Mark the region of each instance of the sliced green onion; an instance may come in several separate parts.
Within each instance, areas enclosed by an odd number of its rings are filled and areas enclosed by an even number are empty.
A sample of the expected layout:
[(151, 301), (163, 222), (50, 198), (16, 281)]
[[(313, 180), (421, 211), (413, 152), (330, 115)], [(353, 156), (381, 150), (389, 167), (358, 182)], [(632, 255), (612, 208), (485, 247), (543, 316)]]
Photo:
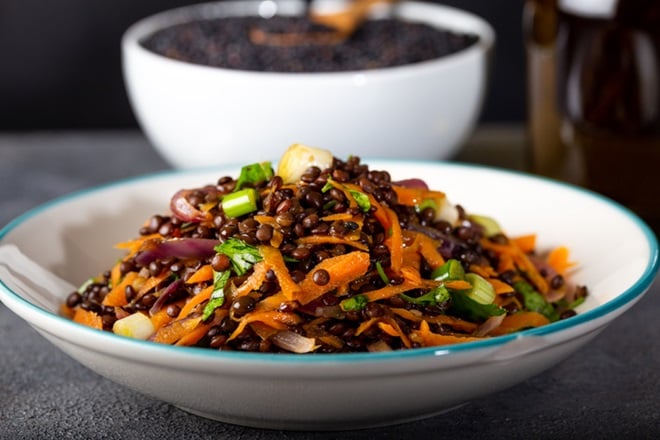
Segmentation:
[(343, 300), (340, 304), (340, 308), (344, 311), (359, 311), (365, 308), (368, 303), (367, 297), (363, 295), (356, 295), (356, 296)]
[(430, 198), (429, 198), (422, 200), (422, 202), (415, 206), (415, 210), (419, 213), (423, 211), (427, 208), (431, 208), (435, 211), (437, 210), (438, 206), (435, 200)]
[(245, 184), (256, 185), (265, 182), (272, 178), (274, 173), (270, 162), (263, 162), (247, 165), (242, 168), (234, 190), (237, 191), (243, 188)]
[(381, 279), (385, 284), (389, 284), (391, 282), (390, 281), (385, 272), (381, 264), (378, 260), (375, 265), (378, 274)]
[(552, 304), (546, 301), (543, 295), (535, 290), (533, 286), (524, 280), (518, 280), (513, 285), (514, 289), (523, 297), (524, 308), (530, 311), (534, 311), (542, 314), (551, 321), (557, 321), (559, 318), (559, 314)]
[(467, 296), (479, 304), (489, 304), (493, 303), (496, 297), (495, 289), (493, 287), (486, 279), (474, 273), (467, 273), (464, 278), (472, 285), (472, 289), (467, 292)]
[(462, 265), (458, 260), (454, 259), (448, 259), (445, 263), (434, 270), (431, 274), (431, 278), (435, 280), (441, 281), (448, 280), (463, 280), (465, 276), (465, 272)]
[(489, 237), (493, 236), (502, 232), (499, 224), (493, 218), (486, 216), (472, 214), (474, 215), (468, 215), (468, 219), (473, 222), (478, 224), (483, 227), (485, 235)]
[(483, 321), (493, 316), (497, 316), (507, 313), (504, 309), (494, 303), (484, 304), (478, 302), (469, 297), (466, 291), (456, 291), (450, 292), (452, 297), (451, 304), (451, 309), (453, 313), (472, 321)]
[(222, 205), (224, 212), (227, 217), (234, 218), (253, 212), (257, 210), (257, 202), (258, 196), (257, 191), (253, 188), (247, 188), (231, 193), (225, 196), (222, 200)]

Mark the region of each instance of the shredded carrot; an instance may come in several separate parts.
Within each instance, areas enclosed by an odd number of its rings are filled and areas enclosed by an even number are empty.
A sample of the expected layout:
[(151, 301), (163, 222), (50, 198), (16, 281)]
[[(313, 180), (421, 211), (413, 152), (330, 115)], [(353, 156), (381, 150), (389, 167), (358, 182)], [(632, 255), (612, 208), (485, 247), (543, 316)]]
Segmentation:
[(264, 311), (272, 311), (277, 310), (280, 306), (288, 301), (288, 299), (282, 291), (278, 292), (261, 300), (255, 305), (255, 311), (263, 312)]
[(564, 275), (567, 270), (575, 266), (575, 263), (569, 260), (569, 251), (567, 247), (563, 246), (558, 247), (553, 249), (549, 254), (547, 258), (547, 263), (558, 273)]
[(326, 334), (328, 335), (323, 335), (316, 338), (321, 342), (325, 344), (333, 347), (337, 349), (341, 349), (344, 345), (343, 341), (338, 337), (331, 334)]
[(296, 325), (301, 322), (302, 318), (296, 314), (276, 311), (265, 311), (261, 312), (257, 311), (252, 311), (242, 317), (237, 327), (228, 339), (228, 341), (232, 340), (242, 333), (247, 325), (253, 322), (261, 322), (273, 328), (282, 330), (287, 328), (290, 325)]
[(253, 266), (253, 272), (244, 282), (233, 291), (231, 295), (231, 300), (250, 294), (253, 291), (258, 290), (265, 280), (269, 269), (266, 265), (265, 261), (260, 261)]
[(69, 319), (73, 319), (73, 317), (75, 313), (75, 309), (72, 308), (66, 305), (66, 303), (64, 303), (60, 305), (59, 313), (62, 316)]
[(155, 330), (159, 329), (173, 320), (174, 318), (170, 317), (167, 312), (167, 308), (163, 308), (149, 317)]
[(496, 294), (499, 295), (511, 293), (515, 291), (513, 287), (506, 283), (496, 278), (486, 278), (488, 282), (492, 285), (494, 289)]
[(481, 265), (473, 264), (469, 266), (468, 271), (475, 273), (486, 279), (492, 277), (496, 277), (499, 275), (492, 267)]
[[(194, 345), (205, 336), (212, 327), (218, 325), (221, 321), (221, 319), (229, 313), (225, 310), (216, 311), (216, 315), (214, 319), (207, 323), (201, 322), (193, 329), (189, 332), (184, 335), (174, 344), (180, 346), (190, 346)], [(225, 312), (219, 314), (218, 312)]]
[(409, 206), (416, 206), (420, 204), (425, 200), (432, 199), (432, 200), (445, 199), (446, 197), (445, 193), (438, 191), (430, 190), (422, 188), (414, 188), (404, 187), (396, 185), (392, 185), (392, 188), (397, 194), (398, 203)]
[(499, 260), (497, 270), (499, 274), (507, 272), (515, 271), (515, 267), (512, 256), (506, 253), (499, 254)]
[(331, 179), (327, 182), (336, 189), (343, 192), (346, 199), (349, 203), (350, 208), (357, 208), (357, 203), (355, 199), (349, 190), (359, 191), (360, 192), (364, 192), (359, 186), (350, 184), (341, 183)]
[(422, 260), (422, 256), (419, 251), (419, 246), (416, 244), (412, 244), (414, 245), (403, 247), (403, 262), (404, 260), (406, 265), (415, 268), (418, 272), (421, 268)]
[(174, 344), (187, 334), (194, 330), (199, 324), (202, 318), (201, 316), (193, 316), (191, 317), (187, 317), (183, 319), (178, 319), (173, 321), (157, 330), (152, 339), (155, 342), (166, 344)]
[(208, 212), (213, 208), (218, 205), (219, 201), (220, 200), (215, 200), (217, 201), (212, 201), (204, 203), (199, 206), (200, 211), (204, 212)]
[[(390, 230), (391, 224), (390, 225), (391, 219), (385, 209), (375, 198), (372, 194), (364, 193), (368, 196), (371, 207), (372, 212), (374, 216), (382, 226), (386, 234), (388, 234)], [(354, 203), (354, 200), (350, 193), (343, 188), (346, 188), (355, 191), (364, 192), (361, 187), (357, 185), (348, 183), (344, 183), (342, 189)]]
[(280, 329), (276, 329), (265, 324), (262, 322), (256, 321), (250, 323), (250, 327), (263, 341), (268, 339), (280, 331)]
[(395, 314), (405, 319), (410, 321), (417, 322), (421, 321), (424, 316), (421, 311), (414, 309), (409, 310), (404, 308), (397, 308), (393, 307), (389, 309)]
[(431, 269), (436, 269), (446, 262), (438, 250), (440, 244), (439, 240), (435, 240), (424, 234), (416, 233), (415, 241), (417, 241), (419, 248), (419, 252)]
[(413, 346), (409, 338), (394, 319), (388, 318), (384, 318), (383, 321), (378, 322), (378, 327), (384, 332), (390, 336), (400, 338), (405, 347), (409, 348)]
[(374, 317), (362, 322), (358, 327), (355, 332), (355, 336), (359, 336), (363, 333), (370, 328), (380, 320), (380, 318), (376, 317)]
[(205, 288), (198, 293), (187, 301), (183, 308), (182, 307), (177, 319), (181, 319), (189, 315), (197, 305), (198, 305), (209, 299), (214, 290), (214, 286), (210, 285)]
[(213, 280), (214, 275), (212, 266), (209, 264), (207, 264), (202, 266), (186, 280), (186, 284), (195, 284), (208, 281)]
[[(288, 299), (290, 300), (294, 299), (299, 292), (300, 288), (292, 278), (286, 265), (283, 257), (279, 250), (271, 246), (260, 246), (259, 251), (266, 266), (273, 271), (278, 281), (281, 290)], [(265, 280), (265, 271), (263, 276)]]
[(112, 288), (102, 301), (102, 304), (108, 306), (124, 306), (129, 302), (127, 302), (125, 290), (127, 286), (131, 285), (133, 281), (137, 278), (138, 274), (137, 272), (128, 272), (120, 282)]
[(537, 269), (527, 256), (527, 255), (521, 252), (514, 257), (514, 261), (519, 268), (529, 279), (532, 284), (537, 288), (540, 293), (545, 294), (548, 292), (549, 288), (548, 282), (546, 280), (539, 272)]
[(347, 221), (351, 221), (355, 218), (354, 217), (351, 213), (347, 212), (343, 212), (341, 213), (337, 213), (328, 215), (320, 218), (320, 220), (324, 221), (328, 221), (328, 222), (340, 220)]
[(388, 285), (378, 289), (367, 292), (363, 295), (371, 302), (389, 298), (416, 288), (417, 286), (405, 282), (397, 285)]
[(89, 310), (85, 310), (79, 307), (75, 311), (73, 317), (73, 321), (77, 323), (101, 330), (103, 329), (103, 324), (101, 316), (94, 312)]
[(411, 310), (399, 308), (391, 308), (393, 313), (407, 320), (414, 322), (421, 322), (423, 319), (429, 323), (432, 323), (450, 326), (458, 331), (469, 333), (471, 333), (476, 330), (477, 324), (452, 316), (443, 314), (430, 316), (426, 316), (420, 313), (416, 314)]
[(431, 331), (427, 321), (423, 320), (420, 324), (419, 329), (411, 331), (411, 339), (414, 341), (419, 343), (423, 346), (440, 346), (481, 340), (484, 338), (466, 336), (462, 336), (450, 334), (438, 334)]
[(277, 222), (275, 218), (276, 217), (264, 215), (254, 215), (254, 220), (261, 224), (266, 224), (271, 226), (274, 228), (280, 228), (280, 226)]
[[(138, 288), (138, 292), (137, 296), (140, 297), (150, 291), (154, 289), (164, 281), (171, 275), (169, 271), (165, 270), (158, 275), (150, 277), (143, 282)], [(136, 281), (140, 278), (141, 277), (137, 277)], [(134, 282), (134, 287), (138, 287), (135, 284)]]
[(379, 289), (372, 290), (363, 294), (369, 302), (390, 298), (413, 289), (424, 287), (424, 282), (418, 272), (414, 267), (404, 266), (401, 271), (404, 281), (400, 284), (395, 285), (389, 284)]
[(275, 218), (271, 216), (261, 215), (255, 215), (254, 218), (258, 223), (263, 224), (269, 225), (273, 228), (273, 232), (272, 237), (270, 241), (270, 245), (278, 249), (284, 238), (284, 237), (281, 231), (281, 226), (277, 222)]
[(511, 238), (516, 244), (523, 252), (528, 254), (534, 251), (536, 247), (536, 234), (529, 234), (521, 236)]
[(432, 323), (450, 326), (456, 330), (466, 333), (471, 333), (475, 331), (479, 326), (475, 323), (458, 318), (453, 316), (447, 315), (434, 315), (432, 316), (428, 316), (424, 318), (428, 323)]
[(112, 268), (110, 274), (111, 274), (110, 279), (110, 285), (111, 287), (115, 286), (120, 283), (121, 279), (121, 261), (115, 264)]
[(390, 224), (390, 228), (387, 232), (388, 235), (384, 242), (390, 251), (390, 267), (395, 273), (399, 273), (403, 264), (403, 237), (401, 227), (396, 213), (390, 208), (383, 207), (383, 209), (387, 215)]
[(543, 315), (537, 312), (529, 311), (523, 311), (506, 316), (498, 327), (492, 330), (490, 334), (494, 336), (506, 334), (529, 328), (537, 327), (549, 324), (550, 321)]
[(364, 251), (368, 251), (369, 247), (363, 243), (358, 241), (349, 239), (342, 237), (333, 236), (329, 235), (310, 235), (304, 237), (298, 238), (296, 241), (297, 244), (311, 244), (315, 245), (328, 244), (342, 244), (353, 247), (360, 250)]
[(123, 242), (117, 243), (114, 247), (118, 249), (127, 250), (129, 255), (135, 254), (146, 242), (154, 239), (158, 239), (162, 238), (160, 234), (155, 233), (153, 234), (146, 235), (135, 239)]
[(484, 249), (493, 250), (499, 255), (501, 260), (504, 255), (508, 255), (511, 259), (511, 262), (524, 274), (540, 293), (544, 294), (548, 292), (549, 288), (548, 283), (529, 258), (516, 243), (511, 239), (508, 244), (502, 244), (494, 243), (487, 239), (482, 239), (481, 244)]
[[(310, 271), (299, 285), (300, 289), (295, 298), (303, 305), (308, 303), (343, 284), (351, 281), (366, 273), (370, 264), (370, 258), (369, 253), (360, 251), (353, 251), (349, 253), (332, 257), (323, 260)], [(323, 285), (318, 285), (314, 280), (314, 273), (320, 270), (325, 270), (329, 276), (329, 281)]]

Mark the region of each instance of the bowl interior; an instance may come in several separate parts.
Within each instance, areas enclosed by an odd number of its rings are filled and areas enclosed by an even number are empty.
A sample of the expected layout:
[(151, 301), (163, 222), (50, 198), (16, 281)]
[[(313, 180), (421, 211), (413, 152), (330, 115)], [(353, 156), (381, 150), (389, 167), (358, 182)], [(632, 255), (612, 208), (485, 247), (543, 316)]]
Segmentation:
[[(42, 266), (75, 285), (107, 268), (121, 255), (112, 245), (136, 236), (140, 224), (152, 214), (166, 212), (171, 194), (182, 188), (192, 188), (211, 183), (224, 175), (237, 176), (239, 167), (156, 174), (115, 183), (61, 198), (22, 215), (0, 231), (0, 299), (53, 343), (92, 370), (123, 385), (202, 416), (231, 423), (275, 429), (352, 429), (386, 425), (427, 417), (470, 400), (506, 388), (552, 366), (589, 341), (613, 319), (625, 311), (648, 290), (658, 268), (658, 245), (653, 234), (636, 216), (612, 202), (582, 190), (541, 179), (485, 168), (451, 164), (366, 160), (372, 169), (389, 170), (394, 180), (422, 176), (432, 188), (445, 191), (453, 202), (462, 204), (469, 212), (493, 216), (511, 235), (537, 233), (540, 250), (566, 244), (579, 264), (572, 279), (589, 287), (590, 295), (576, 316), (535, 329), (470, 343), (378, 353), (359, 353), (310, 356), (219, 351), (189, 347), (175, 347), (126, 338), (88, 328), (57, 316), (58, 301), (40, 302), (12, 287), (2, 253), (10, 243)], [(69, 291), (60, 290), (57, 298), (62, 301)], [(37, 281), (36, 272), (26, 275)], [(295, 394), (297, 399), (281, 398)]]

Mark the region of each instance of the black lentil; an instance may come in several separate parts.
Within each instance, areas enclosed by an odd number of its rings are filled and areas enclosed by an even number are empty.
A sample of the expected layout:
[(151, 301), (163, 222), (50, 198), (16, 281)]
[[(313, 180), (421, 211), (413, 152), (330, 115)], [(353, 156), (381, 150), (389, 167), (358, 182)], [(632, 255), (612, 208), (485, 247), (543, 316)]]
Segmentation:
[(330, 280), (330, 276), (326, 269), (318, 269), (313, 273), (312, 278), (315, 284), (322, 286), (327, 284)]
[(234, 317), (239, 317), (253, 310), (256, 302), (253, 297), (247, 296), (242, 296), (234, 300), (231, 306), (231, 310)]
[[(369, 350), (375, 342), (395, 350), (419, 346), (420, 342), (411, 340), (404, 344), (400, 338), (387, 333), (382, 323), (408, 334), (419, 327), (419, 319), (402, 318), (401, 311), (427, 318), (432, 332), (452, 335), (458, 330), (451, 325), (432, 322), (433, 318), (451, 311), (451, 299), (440, 303), (424, 304), (416, 303), (397, 295), (381, 300), (368, 302), (358, 310), (343, 310), (341, 301), (388, 286), (399, 286), (407, 280), (393, 269), (389, 241), (391, 234), (376, 217), (374, 205), (365, 215), (359, 207), (349, 207), (349, 197), (339, 189), (322, 190), (329, 179), (358, 186), (396, 214), (401, 228), (404, 248), (415, 247), (415, 233), (422, 233), (439, 242), (438, 252), (445, 258), (457, 258), (467, 272), (473, 264), (498, 267), (498, 253), (488, 248), (488, 243), (507, 245), (510, 241), (503, 233), (484, 239), (482, 228), (469, 220), (463, 207), (459, 211), (460, 221), (458, 225), (436, 220), (434, 209), (417, 210), (400, 204), (388, 172), (369, 169), (354, 156), (345, 161), (335, 160), (329, 169), (311, 167), (295, 185), (284, 186), (280, 177), (256, 186), (262, 196), (255, 214), (228, 219), (218, 203), (222, 195), (235, 187), (235, 180), (229, 177), (219, 178), (216, 184), (187, 192), (188, 203), (211, 204), (208, 220), (197, 222), (186, 221), (176, 215), (154, 215), (139, 231), (144, 241), (141, 251), (122, 261), (118, 268), (122, 277), (132, 272), (143, 279), (168, 275), (149, 291), (143, 292), (140, 284), (128, 285), (123, 291), (127, 305), (121, 306), (103, 305), (112, 286), (110, 270), (67, 297), (66, 306), (98, 313), (105, 330), (110, 330), (118, 318), (137, 312), (148, 314), (164, 309), (169, 318), (177, 319), (186, 300), (214, 287), (215, 279), (208, 277), (199, 282), (190, 282), (191, 275), (208, 265), (216, 273), (231, 271), (225, 290), (225, 304), (201, 322), (211, 327), (197, 342), (198, 346), (224, 350), (239, 350), (281, 352), (285, 350), (270, 341), (269, 334), (278, 330), (249, 325), (239, 334), (234, 334), (242, 317), (255, 310), (259, 301), (281, 292), (284, 282), (274, 268), (269, 268), (257, 285), (246, 294), (235, 295), (236, 290), (257, 271), (236, 275), (229, 256), (215, 251), (203, 259), (169, 255), (150, 258), (149, 251), (158, 246), (158, 240), (147, 235), (168, 232), (160, 239), (173, 242), (182, 239), (209, 238), (214, 250), (217, 242), (237, 238), (256, 246), (270, 245), (278, 248), (284, 259), (291, 281), (300, 284), (310, 279), (319, 288), (330, 284), (330, 271), (315, 267), (322, 261), (365, 247), (369, 253), (369, 270), (347, 284), (325, 292), (306, 305), (289, 299), (275, 304), (273, 311), (294, 316), (294, 324), (286, 324), (288, 329), (306, 337), (316, 338), (319, 353)], [(525, 306), (519, 293), (511, 292), (499, 296), (507, 313), (515, 313)], [(546, 271), (548, 284), (553, 290), (570, 286), (562, 276)], [(516, 269), (497, 274), (500, 280), (510, 285), (525, 275)], [(186, 317), (199, 318), (206, 303), (202, 301)], [(311, 236), (327, 237), (331, 242), (318, 244), (302, 240)], [(421, 297), (429, 289), (417, 288), (405, 291), (413, 298)], [(432, 271), (427, 261), (421, 261), (419, 274), (425, 277)], [(578, 286), (573, 294), (576, 300), (588, 295), (586, 287)], [(561, 319), (566, 319), (576, 312), (557, 307)], [(338, 212), (350, 214), (337, 219), (327, 217)], [(375, 269), (379, 263), (385, 277)]]
[(214, 19), (193, 21), (159, 30), (142, 41), (142, 45), (149, 50), (167, 57), (191, 63), (223, 68), (254, 71), (293, 72), (325, 72), (359, 70), (400, 66), (436, 59), (462, 50), (474, 44), (479, 39), (474, 35), (462, 34), (436, 28), (423, 24), (394, 19), (369, 20), (352, 37), (340, 44), (321, 46), (316, 43), (285, 47), (255, 44), (250, 41), (249, 34), (251, 29), (258, 28), (267, 32), (290, 31), (304, 32), (319, 28), (304, 17), (275, 16), (269, 19), (253, 17), (226, 17)]

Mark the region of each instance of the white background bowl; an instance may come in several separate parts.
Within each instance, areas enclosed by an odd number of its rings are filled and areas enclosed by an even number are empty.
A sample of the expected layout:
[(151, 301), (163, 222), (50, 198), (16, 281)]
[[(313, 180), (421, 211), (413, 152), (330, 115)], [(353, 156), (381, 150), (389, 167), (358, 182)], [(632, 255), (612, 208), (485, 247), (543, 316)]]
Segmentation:
[[(571, 278), (589, 287), (590, 295), (574, 317), (520, 333), (459, 345), (388, 352), (329, 355), (298, 355), (226, 352), (204, 349), (173, 347), (125, 338), (84, 327), (57, 315), (57, 304), (39, 306), (16, 287), (0, 265), (0, 300), (56, 345), (92, 370), (121, 384), (203, 416), (242, 425), (289, 429), (344, 429), (391, 424), (435, 414), (522, 381), (549, 368), (585, 344), (646, 293), (658, 269), (658, 245), (654, 234), (633, 214), (613, 202), (583, 190), (526, 175), (462, 165), (383, 161), (364, 161), (374, 169), (390, 170), (393, 178), (424, 177), (432, 188), (444, 190), (451, 200), (464, 206), (470, 212), (496, 217), (510, 235), (537, 233), (540, 250), (567, 244), (579, 266)], [(171, 195), (180, 188), (199, 187), (224, 175), (238, 175), (239, 168), (225, 168), (213, 171), (165, 173), (125, 181), (65, 197), (23, 215), (0, 231), (0, 245), (14, 244), (37, 263), (76, 285), (110, 266), (119, 255), (112, 245), (135, 236), (142, 221), (153, 214), (165, 211)]]
[[(457, 53), (435, 60), (399, 67), (339, 73), (271, 73), (242, 71), (203, 66), (174, 60), (151, 52), (139, 44), (143, 39), (155, 31), (171, 25), (196, 19), (236, 15), (256, 15), (261, 1), (242, 0), (195, 5), (164, 12), (141, 20), (126, 31), (122, 44), (125, 83), (134, 112), (144, 132), (155, 147), (172, 165), (184, 168), (220, 164), (253, 162), (264, 155), (270, 156), (273, 148), (284, 148), (293, 143), (302, 143), (323, 148), (331, 148), (339, 157), (355, 154), (365, 157), (440, 159), (451, 157), (471, 132), (482, 108), (488, 73), (488, 57), (494, 43), (494, 31), (485, 21), (469, 13), (436, 4), (404, 2), (397, 6), (396, 16), (479, 36), (479, 42)], [(279, 14), (293, 15), (302, 13), (302, 2), (295, 0), (277, 0)]]

